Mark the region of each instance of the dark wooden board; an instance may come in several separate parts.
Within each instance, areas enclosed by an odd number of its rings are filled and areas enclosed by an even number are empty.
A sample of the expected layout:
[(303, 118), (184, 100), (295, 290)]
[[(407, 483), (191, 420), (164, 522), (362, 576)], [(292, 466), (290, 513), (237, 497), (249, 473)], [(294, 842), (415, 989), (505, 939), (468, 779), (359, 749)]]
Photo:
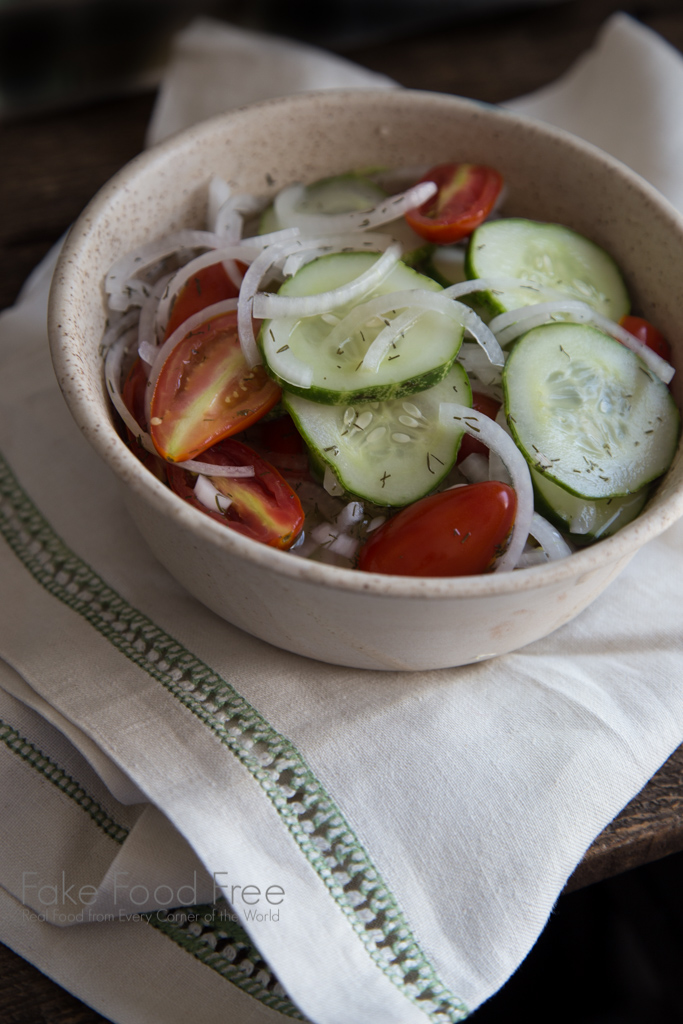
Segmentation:
[[(683, 51), (683, 7), (678, 0), (645, 0), (619, 3), (614, 0), (578, 0), (450, 24), (429, 32), (339, 52), (365, 66), (386, 74), (406, 86), (459, 94), (496, 103), (533, 90), (557, 78), (593, 41), (606, 16), (619, 9), (632, 13)], [(0, 309), (12, 303), (29, 272), (67, 228), (87, 202), (117, 169), (140, 151), (155, 96), (146, 93), (8, 121), (0, 127)], [(683, 849), (683, 747), (672, 756), (648, 784), (594, 842), (567, 885), (568, 892)], [(104, 1020), (5, 947), (0, 945), (0, 1024), (92, 1024)]]

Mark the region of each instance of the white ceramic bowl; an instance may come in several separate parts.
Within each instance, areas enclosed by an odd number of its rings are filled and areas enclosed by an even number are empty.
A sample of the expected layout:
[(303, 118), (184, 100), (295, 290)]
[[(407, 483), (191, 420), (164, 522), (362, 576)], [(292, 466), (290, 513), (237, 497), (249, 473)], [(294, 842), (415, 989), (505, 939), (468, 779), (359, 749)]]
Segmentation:
[[(72, 229), (55, 275), (49, 317), (51, 348), (60, 385), (76, 422), (122, 483), (130, 512), (155, 555), (188, 590), (225, 619), (279, 647), (335, 664), (382, 669), (423, 669), (463, 664), (514, 650), (553, 631), (579, 613), (610, 583), (639, 548), (683, 515), (683, 460), (680, 454), (643, 514), (619, 533), (560, 562), (506, 574), (436, 579), (391, 577), (351, 571), (301, 559), (251, 541), (192, 509), (145, 470), (116, 434), (104, 389), (98, 346), (104, 324), (103, 277), (114, 259), (142, 242), (185, 226), (203, 226), (208, 178), (217, 172), (238, 189), (264, 196), (294, 181), (309, 181), (349, 169), (380, 165), (396, 167), (460, 160), (494, 165), (503, 172), (510, 190), (505, 213), (567, 224), (605, 247), (622, 267), (636, 306), (668, 336), (683, 367), (683, 218), (653, 189), (618, 162), (565, 133), (474, 102), (436, 94), (398, 90), (377, 92), (328, 92), (275, 100), (204, 122), (136, 158), (99, 192)], [(673, 388), (680, 407), (683, 394), (680, 379)]]

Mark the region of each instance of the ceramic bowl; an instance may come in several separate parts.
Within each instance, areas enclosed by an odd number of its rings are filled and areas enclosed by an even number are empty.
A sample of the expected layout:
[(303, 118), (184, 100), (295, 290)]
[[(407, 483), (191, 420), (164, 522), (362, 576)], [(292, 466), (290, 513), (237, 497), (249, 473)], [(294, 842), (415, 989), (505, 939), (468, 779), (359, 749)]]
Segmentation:
[[(141, 243), (184, 226), (203, 226), (208, 178), (218, 172), (237, 189), (266, 196), (294, 181), (309, 181), (349, 169), (372, 166), (400, 167), (460, 160), (496, 165), (508, 184), (507, 214), (563, 223), (592, 238), (614, 256), (625, 274), (635, 305), (666, 334), (683, 366), (683, 220), (655, 190), (615, 160), (570, 135), (491, 107), (450, 96), (400, 90), (327, 92), (275, 100), (212, 119), (174, 137), (132, 161), (100, 191), (71, 230), (55, 275), (48, 322), (56, 374), (75, 421), (121, 482), (129, 511), (154, 554), (193, 595), (228, 621), (278, 647), (327, 662), (363, 668), (416, 670), (459, 665), (510, 652), (552, 632), (582, 611), (616, 577), (637, 550), (683, 515), (683, 463), (680, 447), (674, 464), (640, 517), (614, 536), (561, 561), (512, 573), (461, 578), (403, 578), (362, 573), (310, 561), (253, 542), (192, 509), (144, 469), (119, 438), (105, 394), (98, 346), (104, 326), (103, 276), (115, 258)], [(675, 377), (674, 393), (681, 406), (682, 382)]]

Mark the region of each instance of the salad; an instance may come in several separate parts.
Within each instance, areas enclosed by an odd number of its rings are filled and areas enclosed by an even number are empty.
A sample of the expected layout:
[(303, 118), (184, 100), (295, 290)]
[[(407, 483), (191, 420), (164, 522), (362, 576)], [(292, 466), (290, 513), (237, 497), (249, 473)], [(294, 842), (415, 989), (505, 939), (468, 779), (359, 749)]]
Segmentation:
[(102, 344), (107, 389), (129, 446), (146, 467), (199, 512), (259, 542), (343, 567), (397, 575), (449, 576), (508, 571), (568, 556), (578, 547), (607, 537), (637, 516), (673, 458), (679, 434), (679, 414), (667, 387), (673, 375), (668, 344), (652, 324), (631, 315), (628, 291), (615, 261), (592, 241), (563, 226), (500, 215), (504, 182), (493, 168), (463, 163), (438, 166), (418, 175), (354, 172), (282, 190), (272, 202), (234, 192), (217, 176), (208, 183), (207, 230), (179, 230), (119, 258), (104, 279), (110, 314)]

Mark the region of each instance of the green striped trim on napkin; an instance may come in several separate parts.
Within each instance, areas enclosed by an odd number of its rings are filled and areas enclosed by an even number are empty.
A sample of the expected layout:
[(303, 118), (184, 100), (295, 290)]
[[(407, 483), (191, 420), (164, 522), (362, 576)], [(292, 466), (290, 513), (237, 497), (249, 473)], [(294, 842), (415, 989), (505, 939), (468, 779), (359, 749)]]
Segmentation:
[[(212, 905), (199, 905), (140, 914), (147, 922), (197, 959), (245, 992), (288, 1018), (306, 1021), (291, 1001), (245, 931), (233, 920), (227, 902), (220, 901)], [(119, 845), (123, 844), (129, 833), (128, 828), (116, 822), (96, 800), (86, 792), (85, 788), (50, 757), (23, 736), (10, 724), (0, 719), (0, 742), (79, 806), (105, 835)]]
[(443, 984), (417, 942), (395, 898), (341, 812), (293, 744), (283, 736), (223, 678), (143, 614), (131, 606), (63, 543), (17, 482), (4, 459), (0, 456), (0, 531), (24, 566), (46, 590), (81, 616), (125, 656), (159, 682), (207, 726), (236, 757), (262, 787), (301, 850), (355, 930), (373, 961), (402, 993), (435, 1024), (456, 1024), (470, 1013), (464, 1003)]

